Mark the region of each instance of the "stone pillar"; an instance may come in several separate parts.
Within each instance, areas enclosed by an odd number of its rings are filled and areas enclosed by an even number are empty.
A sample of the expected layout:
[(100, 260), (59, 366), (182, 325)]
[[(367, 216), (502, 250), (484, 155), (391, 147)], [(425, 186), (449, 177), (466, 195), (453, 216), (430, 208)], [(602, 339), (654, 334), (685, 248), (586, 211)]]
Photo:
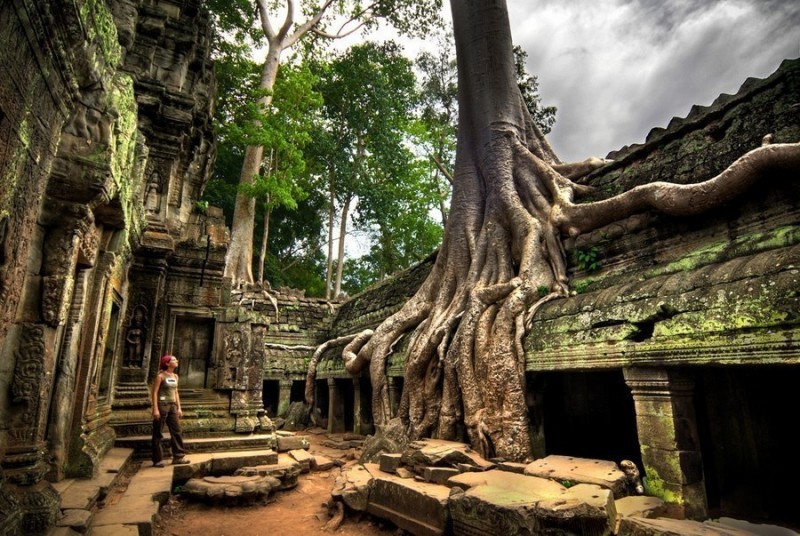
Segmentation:
[(279, 382), (279, 396), (278, 409), (277, 413), (279, 416), (283, 416), (287, 414), (291, 401), (291, 389), (294, 381), (290, 379), (281, 379)]
[(353, 409), (354, 413), (353, 426), (353, 433), (358, 434), (362, 434), (362, 404), (361, 402), (362, 392), (360, 384), (360, 377), (352, 378), (354, 398), (353, 399)]
[(395, 417), (396, 416), (399, 405), (401, 393), (396, 377), (388, 376), (387, 379), (387, 384), (389, 400), (390, 405), (391, 417)]
[(342, 398), (336, 385), (336, 380), (333, 378), (327, 378), (329, 392), (328, 401), (328, 433), (340, 433), (345, 431), (344, 421), (343, 404)]
[(631, 389), (635, 406), (639, 442), (646, 476), (644, 482), (647, 494), (656, 496), (682, 507), (687, 518), (706, 519), (708, 508), (703, 473), (702, 459), (693, 399), (694, 379), (683, 371), (660, 368), (629, 368), (624, 370), (625, 381)]

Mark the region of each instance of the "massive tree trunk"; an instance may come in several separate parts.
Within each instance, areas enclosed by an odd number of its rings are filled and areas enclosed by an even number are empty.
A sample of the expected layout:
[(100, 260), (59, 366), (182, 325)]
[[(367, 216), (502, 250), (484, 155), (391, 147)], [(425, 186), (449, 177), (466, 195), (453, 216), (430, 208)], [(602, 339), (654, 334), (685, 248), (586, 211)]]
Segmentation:
[[(522, 341), (533, 315), (541, 304), (566, 295), (568, 282), (562, 236), (579, 234), (651, 207), (676, 215), (697, 213), (724, 202), (748, 187), (766, 168), (800, 169), (800, 144), (769, 145), (750, 152), (716, 178), (695, 185), (649, 184), (604, 201), (576, 205), (572, 199), (586, 190), (570, 180), (603, 164), (598, 158), (578, 164), (562, 164), (528, 115), (515, 81), (511, 38), (505, 0), (453, 0), (453, 18), (459, 73), (459, 128), (451, 214), (448, 218), (443, 243), (431, 273), (412, 299), (374, 331), (355, 338), (342, 352), (347, 370), (355, 374), (368, 366), (373, 387), (373, 415), (376, 425), (386, 425), (391, 418), (386, 378), (386, 360), (398, 338), (411, 332), (406, 359), (404, 389), (394, 425), (403, 425), (410, 439), (429, 436), (447, 439), (466, 439), (486, 457), (498, 456), (511, 460), (525, 460), (531, 451)], [(540, 298), (538, 289), (547, 287), (550, 293)]]
[[(240, 190), (236, 195), (231, 233), (231, 241), (226, 255), (225, 276), (238, 283), (253, 283), (252, 267), (253, 259), (253, 237), (256, 199), (246, 195)], [(271, 43), (268, 53), (263, 66), (260, 87), (268, 92), (260, 99), (259, 104), (265, 109), (272, 103), (272, 92), (277, 76), (280, 60), (280, 55), (283, 45)], [(261, 169), (264, 149), (262, 146), (248, 146), (245, 151), (245, 155), (240, 177), (240, 184), (251, 185)]]

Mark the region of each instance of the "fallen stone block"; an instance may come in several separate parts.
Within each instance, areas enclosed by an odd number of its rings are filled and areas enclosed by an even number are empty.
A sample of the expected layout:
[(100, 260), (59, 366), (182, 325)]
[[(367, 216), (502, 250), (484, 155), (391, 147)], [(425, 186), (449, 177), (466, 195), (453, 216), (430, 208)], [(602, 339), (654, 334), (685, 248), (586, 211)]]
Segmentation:
[(611, 490), (594, 484), (578, 484), (568, 489), (562, 497), (540, 501), (536, 506), (536, 512), (537, 530), (547, 534), (570, 533), (595, 536), (612, 534), (616, 521), (616, 512), (614, 500)]
[(527, 475), (552, 479), (564, 483), (576, 483), (595, 484), (611, 490), (616, 498), (621, 498), (627, 495), (626, 486), (626, 477), (614, 461), (588, 459), (566, 456), (551, 455), (528, 464), (523, 472)]
[(300, 449), (296, 449), (288, 452), (289, 456), (293, 459), (297, 461), (301, 466), (301, 472), (306, 473), (310, 472), (314, 463), (314, 457), (305, 450)]
[(457, 468), (439, 467), (426, 467), (423, 473), (423, 478), (428, 482), (441, 485), (447, 485), (448, 479), (461, 473)]
[(308, 450), (310, 448), (310, 444), (307, 438), (303, 436), (278, 436), (277, 441), (277, 450), (280, 452), (287, 452), (291, 450), (300, 449)]
[(753, 532), (762, 536), (797, 536), (797, 532), (784, 527), (773, 525), (752, 523), (747, 521), (735, 519), (727, 517), (720, 517), (716, 522), (706, 521), (704, 522), (712, 526), (719, 525), (739, 528)]
[(532, 535), (537, 534), (570, 534), (595, 535), (610, 534), (616, 516), (613, 497), (610, 491), (594, 485), (579, 485), (569, 489), (554, 481), (500, 470), (465, 473), (449, 478), (447, 484), (466, 492), (453, 494), (449, 506), (455, 535), (473, 535), (500, 536), (508, 534)]
[(62, 517), (56, 522), (56, 526), (61, 527), (70, 527), (81, 533), (85, 533), (90, 524), (92, 514), (90, 511), (81, 509), (67, 509), (62, 511)]
[(614, 533), (618, 532), (620, 523), (623, 517), (633, 517), (654, 518), (663, 516), (666, 512), (666, 507), (664, 502), (661, 498), (646, 496), (629, 496), (615, 500), (615, 507), (617, 514)]
[(649, 519), (636, 517), (626, 517), (621, 519), (618, 536), (749, 536), (763, 536), (763, 533), (752, 532), (747, 530), (729, 526), (711, 525), (707, 523), (688, 520), (680, 520), (664, 518)]
[[(239, 468), (245, 466), (252, 466), (274, 464), (278, 462), (278, 456), (276, 452), (272, 450), (263, 450), (261, 451), (227, 452), (219, 453), (215, 453), (209, 463), (208, 470), (208, 474), (215, 476), (231, 475)], [(176, 469), (181, 466), (175, 466)]]
[(374, 516), (387, 519), (400, 528), (418, 536), (438, 536), (444, 534), (449, 530), (450, 518), (447, 506), (450, 489), (445, 487), (409, 479), (403, 479), (396, 476), (381, 473), (372, 480), (367, 511)]
[(487, 470), (493, 468), (495, 464), (484, 459), (466, 444), (457, 442), (433, 439), (426, 439), (412, 442), (402, 455), (402, 463), (411, 468), (418, 474), (422, 475), (425, 467), (438, 466), (457, 467), (461, 464), (479, 470)]
[(451, 497), (449, 508), (455, 535), (467, 535), (480, 534), (488, 536), (504, 536), (508, 534), (530, 535), (537, 534), (536, 507), (537, 503), (542, 500), (563, 497), (567, 491), (565, 487), (554, 481), (497, 470), (463, 473), (449, 479), (447, 484), (467, 491), (463, 493), (456, 493)]
[(324, 471), (329, 470), (336, 467), (336, 463), (331, 459), (321, 455), (314, 455), (312, 465), (315, 471)]
[(190, 479), (181, 489), (181, 494), (185, 496), (214, 503), (230, 505), (239, 504), (252, 504), (267, 497), (275, 490), (281, 487), (281, 481), (271, 476), (240, 476), (223, 476), (219, 477), (209, 476), (199, 479)]
[(398, 468), (400, 467), (402, 454), (396, 453), (381, 453), (379, 459), (379, 464), (381, 471), (392, 474), (396, 473)]
[(246, 467), (241, 467), (235, 471), (234, 476), (269, 476), (278, 479), (281, 483), (278, 489), (282, 491), (293, 488), (297, 485), (298, 478), (302, 470), (300, 464), (295, 461), (281, 463)]
[(336, 479), (331, 494), (333, 499), (341, 501), (348, 507), (353, 510), (360, 512), (366, 512), (368, 504), (371, 486), (373, 479), (373, 474), (379, 472), (379, 467), (375, 464), (366, 464), (364, 465), (355, 465), (342, 470), (340, 474)]

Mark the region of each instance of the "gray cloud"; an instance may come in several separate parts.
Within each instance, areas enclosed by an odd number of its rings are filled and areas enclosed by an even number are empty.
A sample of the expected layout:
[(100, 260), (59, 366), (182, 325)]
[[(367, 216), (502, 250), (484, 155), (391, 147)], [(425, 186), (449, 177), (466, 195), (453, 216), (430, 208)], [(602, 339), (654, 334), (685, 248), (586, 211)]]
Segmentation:
[(508, 0), (514, 41), (528, 52), (528, 71), (538, 76), (543, 104), (558, 106), (557, 122), (548, 139), (564, 160), (578, 160), (590, 155), (604, 155), (625, 145), (642, 142), (650, 128), (666, 125), (673, 116), (685, 116), (693, 104), (709, 105), (720, 93), (735, 93), (747, 77), (766, 77), (775, 70), (783, 59), (800, 57), (800, 5), (788, 0), (579, 0), (571, 2)]

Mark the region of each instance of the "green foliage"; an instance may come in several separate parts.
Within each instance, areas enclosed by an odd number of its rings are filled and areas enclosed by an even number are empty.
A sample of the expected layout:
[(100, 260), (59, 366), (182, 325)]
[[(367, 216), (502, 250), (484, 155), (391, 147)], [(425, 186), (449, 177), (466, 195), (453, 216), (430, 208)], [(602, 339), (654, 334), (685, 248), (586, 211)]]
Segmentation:
[(586, 292), (588, 288), (595, 281), (591, 279), (585, 279), (574, 284), (574, 290), (576, 294), (582, 294)]
[(537, 293), (539, 297), (543, 297), (550, 293), (550, 288), (545, 285), (541, 285), (537, 287)]
[(574, 481), (568, 480), (564, 480), (560, 482), (565, 488), (569, 488), (573, 487), (576, 483)]
[(601, 263), (599, 259), (600, 251), (595, 245), (587, 249), (582, 249), (576, 248), (574, 252), (577, 266), (580, 270), (590, 272), (595, 272), (601, 267)]
[(522, 94), (524, 101), (533, 121), (539, 128), (543, 134), (549, 133), (555, 121), (557, 108), (552, 106), (546, 107), (542, 107), (541, 98), (538, 92), (538, 78), (528, 74), (524, 64), (528, 54), (521, 47), (515, 45), (513, 49), (517, 83)]
[(441, 240), (441, 226), (431, 220), (429, 213), (438, 202), (437, 189), (430, 179), (430, 165), (426, 159), (419, 159), (407, 148), (412, 123), (409, 118), (417, 102), (414, 77), (409, 60), (404, 57), (396, 44), (389, 42), (380, 45), (371, 43), (356, 46), (326, 62), (317, 62), (315, 72), (320, 79), (319, 90), (324, 98), (324, 129), (317, 133), (313, 149), (320, 165), (319, 172), (340, 205), (351, 199), (359, 199), (353, 219), (356, 230), (372, 238), (372, 250), (363, 260), (346, 264), (346, 268), (361, 271), (350, 279), (347, 290), (353, 292), (369, 283), (410, 265), (429, 254)]
[(209, 203), (207, 200), (199, 200), (195, 202), (195, 211), (200, 214), (204, 215), (208, 213)]

